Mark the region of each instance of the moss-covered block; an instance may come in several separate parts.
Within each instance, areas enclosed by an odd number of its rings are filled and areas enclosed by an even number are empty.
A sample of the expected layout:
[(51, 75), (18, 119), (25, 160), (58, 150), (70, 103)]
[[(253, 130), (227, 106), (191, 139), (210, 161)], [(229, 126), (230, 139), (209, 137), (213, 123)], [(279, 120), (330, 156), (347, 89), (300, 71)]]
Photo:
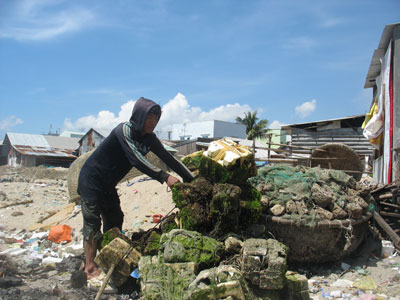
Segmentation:
[(219, 262), (223, 247), (221, 242), (209, 237), (203, 236), (199, 233), (195, 231), (192, 231), (175, 229), (168, 233), (162, 235), (160, 242), (162, 255), (166, 263), (185, 262), (194, 262), (199, 265), (200, 270), (201, 269), (212, 266)]
[(157, 255), (160, 248), (160, 243), (161, 235), (154, 231), (152, 231), (148, 239), (147, 240), (147, 244), (144, 250), (144, 255)]
[(238, 186), (229, 184), (215, 184), (213, 190), (213, 194), (212, 199), (210, 205), (210, 214), (213, 226), (213, 231), (212, 229), (211, 235), (216, 237), (221, 236), (228, 232), (237, 232), (239, 228), (240, 204), (240, 198), (241, 190)]
[(289, 271), (287, 271), (285, 275), (286, 279), (287, 282), (285, 288), (280, 291), (280, 295), (281, 299), (296, 300), (308, 300), (310, 299), (308, 286), (308, 278), (303, 275), (301, 275), (295, 272)]
[(239, 271), (235, 267), (228, 265), (223, 265), (221, 266), (201, 271), (190, 285), (188, 289), (188, 299), (194, 300), (213, 299), (227, 299), (240, 300), (244, 299), (249, 300), (255, 300), (257, 299), (249, 288), (247, 283)]
[(175, 264), (164, 263), (160, 257), (154, 256), (143, 256), (139, 262), (139, 268), (140, 280), (142, 295), (141, 295), (144, 300), (178, 299), (186, 299), (187, 289), (189, 285), (194, 279), (197, 273), (197, 268), (196, 264), (192, 262), (184, 263), (173, 263)]
[(240, 224), (244, 227), (257, 223), (262, 212), (261, 197), (261, 193), (254, 187), (248, 184), (241, 186), (242, 192), (240, 197), (241, 199), (240, 203), (241, 211), (240, 220)]
[(198, 151), (193, 153), (192, 153), (182, 158), (182, 163), (186, 165), (190, 171), (196, 175), (198, 176), (200, 163), (203, 155), (203, 151)]
[(120, 229), (117, 227), (113, 227), (103, 234), (103, 236), (100, 247), (102, 249), (106, 246), (113, 240), (116, 238), (120, 238), (126, 242), (128, 243), (132, 243), (131, 242), (128, 237), (127, 237), (121, 233)]
[(183, 229), (196, 231), (203, 232), (208, 232), (212, 229), (212, 225), (209, 216), (209, 211), (203, 206), (198, 203), (194, 203), (181, 208), (179, 215)]
[(194, 180), (190, 183), (176, 183), (172, 189), (172, 198), (177, 207), (181, 209), (182, 208), (192, 203), (197, 203), (204, 204), (208, 203), (211, 198), (212, 190), (213, 190), (213, 186), (207, 179), (203, 177), (199, 177)]
[(228, 183), (238, 185), (240, 186), (246, 182), (248, 178), (255, 176), (257, 173), (257, 169), (255, 163), (254, 158), (251, 154), (250, 156), (240, 159), (236, 160), (232, 165), (224, 166), (215, 161), (209, 157), (203, 156), (200, 162), (199, 171), (199, 175), (208, 179), (214, 183)]

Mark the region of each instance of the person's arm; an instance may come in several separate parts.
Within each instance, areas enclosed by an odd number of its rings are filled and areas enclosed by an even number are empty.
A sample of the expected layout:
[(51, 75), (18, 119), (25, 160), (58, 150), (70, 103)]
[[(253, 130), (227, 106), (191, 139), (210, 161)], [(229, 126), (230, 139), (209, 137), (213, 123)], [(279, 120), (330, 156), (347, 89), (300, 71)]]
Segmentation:
[(161, 142), (158, 138), (154, 136), (151, 141), (150, 143), (150, 147), (151, 151), (155, 154), (168, 166), (174, 171), (182, 177), (182, 178), (185, 182), (189, 182), (193, 180), (194, 178), (193, 174), (190, 171), (182, 162), (177, 159), (169, 152), (165, 149)]
[(134, 141), (132, 138), (131, 130), (133, 130), (131, 124), (127, 122), (122, 124), (121, 131), (117, 133), (117, 136), (123, 149), (123, 150), (131, 165), (136, 168), (143, 173), (158, 181), (162, 183), (166, 182), (169, 176), (166, 172), (155, 166), (149, 162), (136, 146)]

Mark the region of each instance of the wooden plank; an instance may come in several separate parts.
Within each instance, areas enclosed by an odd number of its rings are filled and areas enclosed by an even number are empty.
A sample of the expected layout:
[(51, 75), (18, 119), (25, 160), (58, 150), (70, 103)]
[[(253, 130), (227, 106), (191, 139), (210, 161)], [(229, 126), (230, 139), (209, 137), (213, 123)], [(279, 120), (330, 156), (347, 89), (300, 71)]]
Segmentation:
[(398, 218), (400, 219), (400, 213), (396, 213), (390, 212), (380, 211), (380, 215), (387, 217), (391, 217)]
[(392, 204), (394, 203), (388, 203), (383, 201), (378, 203), (380, 204), (378, 205), (382, 205), (387, 206), (393, 208), (400, 209), (400, 205)]
[(378, 201), (379, 200), (391, 199), (393, 196), (393, 194), (389, 192), (389, 193), (382, 194), (378, 196), (377, 197)]
[(42, 223), (34, 223), (29, 227), (29, 231), (42, 230), (48, 230), (53, 226), (57, 225), (66, 220), (73, 211), (75, 206), (75, 203), (70, 203), (72, 204), (67, 205), (61, 210), (55, 214), (41, 222)]
[(380, 214), (375, 211), (374, 210), (373, 217), (374, 219), (380, 226), (388, 235), (397, 249), (398, 248), (400, 247), (400, 238), (386, 222), (380, 215)]

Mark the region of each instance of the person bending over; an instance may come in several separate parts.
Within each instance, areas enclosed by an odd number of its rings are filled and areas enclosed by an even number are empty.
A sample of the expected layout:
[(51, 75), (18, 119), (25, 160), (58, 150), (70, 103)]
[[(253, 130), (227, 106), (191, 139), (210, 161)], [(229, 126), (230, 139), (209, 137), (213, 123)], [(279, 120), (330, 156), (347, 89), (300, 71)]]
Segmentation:
[(163, 184), (165, 182), (170, 188), (180, 180), (153, 165), (144, 157), (150, 150), (155, 154), (170, 168), (182, 177), (183, 181), (190, 182), (194, 177), (185, 165), (178, 160), (165, 149), (160, 141), (153, 132), (161, 116), (161, 107), (152, 100), (141, 97), (135, 104), (129, 122), (121, 123), (115, 127), (107, 138), (101, 143), (87, 160), (81, 169), (78, 182), (78, 192), (82, 198), (83, 231), (85, 258), (85, 264), (84, 271), (89, 279), (99, 275), (100, 271), (94, 261), (98, 244), (102, 237), (100, 227), (103, 222), (103, 233), (116, 226), (122, 231), (123, 217), (119, 197), (115, 188), (119, 181), (134, 167), (140, 171)]

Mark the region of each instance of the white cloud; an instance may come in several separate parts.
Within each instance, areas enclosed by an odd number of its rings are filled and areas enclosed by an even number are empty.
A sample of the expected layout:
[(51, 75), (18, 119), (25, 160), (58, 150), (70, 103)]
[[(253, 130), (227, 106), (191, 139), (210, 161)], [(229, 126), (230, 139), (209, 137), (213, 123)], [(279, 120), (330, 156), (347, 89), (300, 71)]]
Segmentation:
[(315, 111), (317, 102), (314, 98), (312, 101), (306, 102), (299, 106), (296, 106), (295, 110), (297, 115), (302, 118), (308, 117), (312, 113)]
[[(244, 113), (252, 110), (248, 104), (242, 105), (237, 103), (220, 106), (204, 112), (200, 107), (191, 107), (183, 94), (178, 93), (175, 97), (167, 102), (162, 108), (162, 115), (156, 130), (162, 130), (173, 124), (179, 123), (212, 120), (230, 121), (235, 122), (236, 117), (244, 114)], [(64, 121), (65, 130), (77, 130), (94, 128), (111, 129), (117, 125), (118, 123), (128, 121), (130, 118), (135, 101), (131, 100), (122, 105), (118, 116), (115, 116), (111, 111), (100, 111), (96, 116), (90, 115), (79, 118), (75, 121), (71, 121), (69, 118)]]
[(126, 121), (130, 118), (135, 101), (131, 100), (121, 105), (121, 109), (117, 116), (113, 113), (109, 111), (100, 111), (97, 116), (91, 115), (78, 118), (74, 123), (69, 117), (64, 122), (64, 126), (66, 130), (82, 130), (86, 131), (91, 128), (104, 129), (112, 129), (118, 124), (122, 122)]
[(87, 9), (78, 7), (60, 7), (67, 2), (61, 1), (37, 0), (26, 0), (24, 1), (18, 1), (16, 6), (10, 5), (8, 13), (0, 28), (0, 38), (10, 38), (18, 40), (44, 40), (53, 38), (66, 33), (78, 31), (87, 26), (93, 21), (94, 17), (93, 12)]
[(269, 129), (279, 129), (283, 126), (288, 124), (284, 123), (283, 123), (277, 120), (275, 120), (269, 125)]
[(0, 120), (0, 130), (4, 131), (8, 131), (12, 129), (14, 127), (18, 125), (23, 123), (23, 120), (13, 115), (11, 115), (2, 120)]

